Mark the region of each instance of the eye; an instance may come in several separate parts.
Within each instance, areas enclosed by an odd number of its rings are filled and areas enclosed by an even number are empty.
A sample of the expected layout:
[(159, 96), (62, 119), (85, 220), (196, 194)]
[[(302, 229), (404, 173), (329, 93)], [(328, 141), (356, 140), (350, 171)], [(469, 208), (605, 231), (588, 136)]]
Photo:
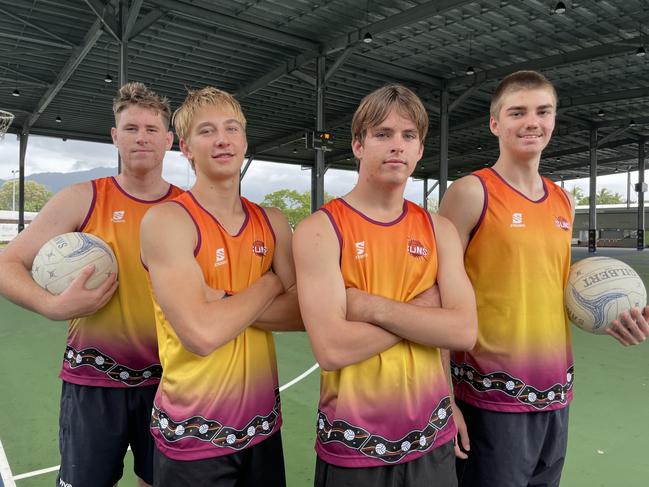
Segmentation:
[(409, 132), (409, 133), (404, 134), (404, 138), (410, 140), (416, 140), (417, 138), (417, 134)]
[(229, 126), (227, 129), (227, 131), (231, 133), (235, 133), (239, 132), (239, 127), (235, 125), (236, 126)]

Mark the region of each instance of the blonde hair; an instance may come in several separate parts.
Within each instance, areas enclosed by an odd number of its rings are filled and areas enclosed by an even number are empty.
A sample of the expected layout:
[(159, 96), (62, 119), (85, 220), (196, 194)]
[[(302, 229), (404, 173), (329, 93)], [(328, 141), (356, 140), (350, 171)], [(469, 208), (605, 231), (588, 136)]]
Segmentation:
[(116, 123), (121, 112), (127, 108), (134, 105), (140, 107), (149, 109), (161, 116), (165, 127), (168, 129), (171, 117), (171, 111), (168, 99), (159, 95), (140, 82), (130, 82), (121, 87), (113, 101), (113, 111)]
[(396, 109), (402, 116), (409, 119), (415, 124), (421, 143), (423, 144), (427, 134), (429, 123), (427, 112), (418, 96), (411, 90), (402, 85), (396, 84), (390, 84), (376, 90), (364, 97), (354, 115), (351, 126), (352, 139), (363, 143), (368, 129), (377, 126), (386, 119), (392, 109)]
[(192, 121), (197, 111), (201, 108), (208, 106), (224, 106), (230, 108), (234, 113), (236, 118), (245, 130), (246, 126), (246, 120), (240, 105), (238, 101), (230, 94), (224, 91), (211, 86), (207, 86), (199, 90), (189, 90), (184, 102), (173, 114), (173, 123), (178, 137), (187, 140), (189, 137)]
[(521, 70), (513, 73), (505, 77), (498, 85), (492, 97), (490, 108), (490, 113), (492, 117), (497, 118), (501, 109), (504, 96), (515, 91), (526, 90), (547, 89), (552, 93), (555, 100), (555, 109), (558, 102), (558, 96), (554, 85), (540, 72), (528, 70)]

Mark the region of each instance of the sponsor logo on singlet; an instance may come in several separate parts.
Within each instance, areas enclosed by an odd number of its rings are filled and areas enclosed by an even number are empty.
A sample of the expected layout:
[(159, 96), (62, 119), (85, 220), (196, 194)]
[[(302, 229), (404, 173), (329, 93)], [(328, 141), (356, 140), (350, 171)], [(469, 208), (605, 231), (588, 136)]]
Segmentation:
[(359, 242), (355, 242), (355, 245), (356, 255), (355, 257), (358, 261), (367, 257), (367, 255), (365, 251), (365, 241), (361, 241)]
[(523, 228), (527, 225), (523, 222), (523, 213), (514, 212), (516, 213), (512, 213), (512, 222), (510, 226), (512, 228)]
[(266, 256), (268, 252), (268, 248), (264, 245), (264, 242), (259, 240), (255, 240), (252, 244), (252, 250), (254, 254), (260, 257)]
[(425, 259), (428, 255), (429, 251), (421, 242), (415, 239), (409, 238), (407, 246), (407, 250), (410, 255), (416, 258), (421, 258)]
[(215, 267), (227, 264), (226, 254), (225, 252), (225, 248), (217, 248), (216, 250)]
[(112, 221), (116, 223), (126, 222), (125, 221), (125, 210), (120, 210), (116, 211), (113, 211), (112, 217)]

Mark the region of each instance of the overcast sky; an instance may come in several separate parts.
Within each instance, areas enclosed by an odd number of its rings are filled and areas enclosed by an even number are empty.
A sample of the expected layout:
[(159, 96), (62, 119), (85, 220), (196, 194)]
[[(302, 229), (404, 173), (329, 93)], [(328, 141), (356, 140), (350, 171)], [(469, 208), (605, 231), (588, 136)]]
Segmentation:
[[(114, 145), (70, 140), (64, 141), (57, 138), (30, 136), (26, 156), (26, 174), (45, 172), (68, 172), (86, 170), (98, 167), (116, 167), (117, 152)], [(255, 160), (243, 179), (242, 186), (243, 195), (256, 202), (260, 202), (266, 194), (281, 189), (293, 189), (307, 192), (310, 188), (310, 170), (303, 170), (298, 166), (278, 164)], [(184, 156), (178, 152), (167, 152), (165, 159), (163, 175), (169, 181), (183, 188), (193, 185), (193, 175)], [(11, 171), (18, 169), (19, 144), (15, 135), (7, 134), (4, 140), (0, 140), (0, 179), (10, 179), (12, 175)], [(356, 183), (356, 173), (351, 171), (329, 170), (325, 176), (325, 191), (335, 196), (345, 195)], [(626, 197), (627, 173), (598, 177), (598, 190), (605, 187)], [(406, 197), (418, 203), (422, 200), (423, 182), (410, 180), (406, 189)], [(575, 185), (580, 186), (587, 195), (589, 191), (588, 179), (566, 181), (565, 187), (569, 189)], [(637, 172), (632, 172), (632, 185), (637, 181)], [(431, 199), (437, 199), (437, 190), (431, 195)], [(645, 177), (649, 181), (649, 173)], [(635, 200), (633, 192), (631, 200)]]

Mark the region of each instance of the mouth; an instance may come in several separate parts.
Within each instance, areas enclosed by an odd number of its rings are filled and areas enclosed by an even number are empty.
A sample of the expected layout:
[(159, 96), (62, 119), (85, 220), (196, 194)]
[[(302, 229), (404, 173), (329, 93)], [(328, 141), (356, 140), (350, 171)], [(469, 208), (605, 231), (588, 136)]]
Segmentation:
[(407, 165), (406, 161), (405, 161), (398, 159), (389, 159), (385, 161), (384, 164), (388, 164), (393, 165), (391, 164), (402, 165)]
[(211, 156), (213, 160), (222, 161), (227, 160), (235, 156), (234, 155), (233, 153), (220, 153)]
[(539, 139), (543, 136), (540, 134), (521, 134), (523, 135), (519, 135), (518, 137), (523, 139), (526, 140), (534, 140)]

